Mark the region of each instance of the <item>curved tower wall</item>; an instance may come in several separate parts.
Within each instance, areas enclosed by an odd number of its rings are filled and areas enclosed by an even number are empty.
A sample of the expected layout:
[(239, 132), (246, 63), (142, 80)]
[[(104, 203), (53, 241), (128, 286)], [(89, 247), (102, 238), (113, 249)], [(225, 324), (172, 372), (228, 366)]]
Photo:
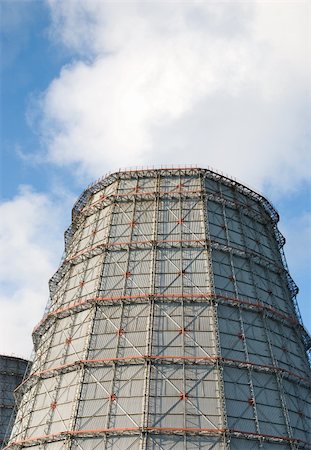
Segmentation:
[(0, 355), (0, 448), (2, 448), (5, 442), (5, 438), (9, 436), (10, 434), (14, 419), (14, 414), (16, 406), (14, 395), (14, 391), (22, 381), (26, 371), (29, 361), (16, 357), (4, 355)]
[(88, 188), (74, 206), (72, 224), (65, 234), (65, 256), (59, 269), (50, 282), (51, 300), (48, 312), (33, 333), (36, 354), (31, 374), (20, 390), (23, 397), (8, 448), (17, 449), (30, 447), (51, 450), (130, 449), (268, 449), (272, 450), (310, 448), (310, 397), (309, 382), (310, 370), (305, 347), (309, 340), (297, 314), (295, 299), (297, 288), (288, 273), (282, 249), (284, 239), (277, 229), (278, 215), (269, 202), (248, 188), (208, 170), (198, 169), (161, 169), (121, 172), (108, 176)]

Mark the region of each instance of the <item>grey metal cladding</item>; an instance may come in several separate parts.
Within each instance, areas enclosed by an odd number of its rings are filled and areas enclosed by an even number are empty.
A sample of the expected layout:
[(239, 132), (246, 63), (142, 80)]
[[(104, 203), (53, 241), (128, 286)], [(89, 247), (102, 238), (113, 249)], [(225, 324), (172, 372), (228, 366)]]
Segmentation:
[(306, 352), (307, 334), (302, 325), (296, 301), (297, 287), (289, 275), (283, 251), (284, 239), (277, 228), (278, 214), (268, 200), (248, 188), (213, 171), (189, 167), (119, 172), (97, 181), (80, 196), (73, 209), (73, 221), (66, 234), (65, 256), (60, 267), (50, 282), (51, 300), (49, 309), (33, 333), (36, 352), (32, 371), (18, 392), (21, 401), (8, 449), (69, 450), (145, 449), (160, 450), (236, 450), (294, 450), (310, 448), (310, 367)]
[(29, 361), (17, 357), (5, 355), (0, 355), (0, 447), (2, 448), (5, 444), (11, 432), (16, 412), (16, 401), (14, 396), (14, 392), (18, 385), (20, 385), (23, 379), (26, 374), (27, 368), (29, 365)]

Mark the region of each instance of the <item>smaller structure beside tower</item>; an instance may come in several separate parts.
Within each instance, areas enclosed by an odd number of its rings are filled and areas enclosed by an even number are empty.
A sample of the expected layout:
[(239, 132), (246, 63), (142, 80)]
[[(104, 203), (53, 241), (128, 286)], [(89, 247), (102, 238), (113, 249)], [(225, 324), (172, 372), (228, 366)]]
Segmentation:
[(30, 362), (24, 359), (12, 356), (0, 355), (0, 448), (2, 448), (5, 443), (5, 437), (10, 435), (11, 430), (15, 417), (15, 404), (14, 391), (22, 381), (28, 365)]

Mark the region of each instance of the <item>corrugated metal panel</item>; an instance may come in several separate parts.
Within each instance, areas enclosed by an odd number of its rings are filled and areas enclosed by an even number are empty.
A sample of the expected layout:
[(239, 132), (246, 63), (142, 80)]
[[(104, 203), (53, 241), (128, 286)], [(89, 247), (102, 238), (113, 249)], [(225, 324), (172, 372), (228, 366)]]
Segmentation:
[(289, 448), (287, 444), (280, 444), (271, 442), (267, 443), (262, 442), (260, 443), (247, 439), (243, 440), (243, 439), (232, 438), (230, 442), (230, 450), (262, 450), (260, 449), (267, 450), (286, 450)]
[(66, 443), (62, 442), (51, 442), (50, 444), (49, 442), (48, 449), (51, 450), (65, 450), (66, 448)]
[(140, 437), (134, 436), (109, 436), (106, 441), (106, 438), (95, 438), (91, 439), (87, 438), (80, 438), (75, 441), (72, 445), (72, 450), (100, 450), (104, 448), (111, 450), (115, 449), (117, 450), (122, 449), (126, 449), (133, 450), (139, 447)]

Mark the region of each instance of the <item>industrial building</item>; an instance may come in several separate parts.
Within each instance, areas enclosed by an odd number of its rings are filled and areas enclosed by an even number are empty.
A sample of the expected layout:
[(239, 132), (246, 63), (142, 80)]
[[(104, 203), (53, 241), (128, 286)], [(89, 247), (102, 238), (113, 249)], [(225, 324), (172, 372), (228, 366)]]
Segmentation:
[(23, 380), (29, 361), (18, 357), (6, 355), (0, 355), (0, 448), (3, 448), (5, 442), (5, 438), (10, 434), (15, 416), (15, 405), (14, 391)]
[(71, 225), (65, 234), (65, 251), (60, 267), (50, 281), (50, 302), (46, 313), (33, 332), (35, 356), (31, 372), (19, 390), (20, 405), (11, 437), (7, 449), (74, 450), (138, 449), (167, 450), (256, 450), (311, 449), (309, 336), (303, 326), (296, 302), (297, 288), (289, 273), (283, 252), (284, 238), (277, 228), (278, 214), (269, 201), (249, 188), (212, 170), (188, 167), (121, 171), (108, 175), (88, 187), (73, 207)]

